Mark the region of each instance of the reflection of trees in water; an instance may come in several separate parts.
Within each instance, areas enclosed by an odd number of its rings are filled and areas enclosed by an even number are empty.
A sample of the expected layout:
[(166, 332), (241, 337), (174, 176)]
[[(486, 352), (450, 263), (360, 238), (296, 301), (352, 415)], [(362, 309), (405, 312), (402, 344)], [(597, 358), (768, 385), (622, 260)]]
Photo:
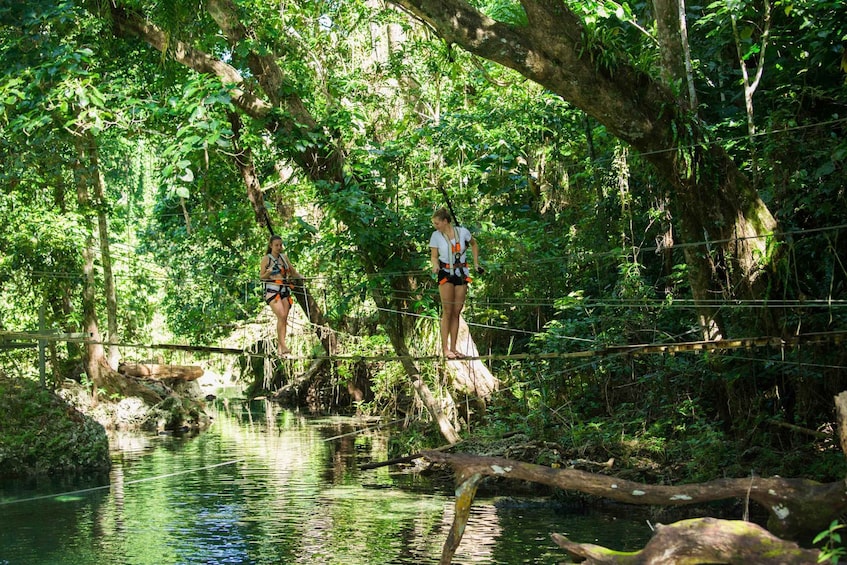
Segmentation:
[[(471, 507), (470, 516), (460, 545), (453, 560), (461, 563), (482, 561), (486, 563), (497, 562), (492, 560), (493, 552), (497, 544), (497, 540), (501, 538), (503, 534), (496, 506), (488, 504), (476, 504)], [(446, 539), (452, 525), (455, 514), (453, 501), (445, 505), (444, 515), (442, 521), (443, 535), (442, 539)]]
[[(76, 565), (107, 562), (137, 563), (232, 562), (269, 563), (345, 563), (350, 565), (407, 564), (436, 564), (453, 519), (453, 495), (436, 490), (428, 478), (389, 467), (360, 471), (357, 464), (365, 460), (384, 460), (387, 455), (387, 433), (373, 430), (352, 434), (367, 425), (357, 419), (337, 417), (312, 418), (266, 403), (215, 403), (213, 425), (208, 431), (194, 437), (125, 435), (115, 443), (127, 447), (124, 457), (116, 457), (109, 487), (64, 503), (51, 499), (29, 503), (16, 513), (13, 504), (0, 511), (0, 547), (9, 562), (60, 562)], [(476, 501), (455, 561), (468, 564), (530, 562), (538, 556), (563, 556), (550, 546), (549, 532), (574, 533), (573, 527), (559, 527), (557, 517), (548, 507), (515, 508), (498, 506), (484, 498)]]

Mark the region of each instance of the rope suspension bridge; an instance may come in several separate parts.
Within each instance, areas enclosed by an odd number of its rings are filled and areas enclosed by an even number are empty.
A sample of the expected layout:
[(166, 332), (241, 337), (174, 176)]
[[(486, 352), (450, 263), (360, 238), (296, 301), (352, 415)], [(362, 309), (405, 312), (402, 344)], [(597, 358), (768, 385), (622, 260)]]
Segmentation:
[[(574, 335), (556, 335), (556, 339), (585, 343), (587, 347), (574, 351), (544, 351), (466, 356), (462, 359), (448, 362), (477, 361), (532, 362), (550, 360), (587, 360), (615, 356), (673, 355), (687, 353), (720, 352), (766, 348), (786, 349), (815, 344), (844, 344), (847, 329), (785, 336), (759, 336), (711, 341), (679, 341), (674, 338), (666, 342), (656, 342), (598, 346), (598, 340)], [(785, 300), (711, 300), (704, 304), (725, 309), (771, 309), (803, 311), (836, 311), (847, 306), (847, 301), (830, 298), (821, 299)], [(98, 342), (107, 347), (171, 351), (215, 355), (280, 358), (275, 354), (258, 350), (253, 342), (252, 347), (231, 347), (193, 344), (153, 343), (148, 344), (113, 341)], [(703, 301), (685, 299), (661, 300), (613, 298), (576, 299), (571, 306), (584, 309), (602, 307), (640, 309), (695, 309), (704, 305)], [(94, 343), (89, 335), (40, 331), (30, 332), (0, 331), (0, 353), (60, 341)], [(376, 354), (288, 355), (283, 359), (294, 361), (384, 362), (407, 360), (431, 362), (448, 361), (440, 356), (426, 354), (402, 355), (380, 352)], [(549, 299), (515, 301), (514, 297), (498, 297), (488, 294), (483, 304), (488, 308), (504, 308), (525, 307), (561, 309), (557, 301)], [(472, 328), (529, 335), (543, 334), (546, 330), (539, 326), (538, 331), (497, 325), (468, 322)], [(847, 223), (823, 228), (785, 232), (782, 236), (795, 236), (809, 233), (838, 232), (847, 229)], [(376, 307), (393, 315), (435, 320), (435, 316), (408, 310), (394, 310)], [(421, 270), (398, 272), (381, 272), (363, 277), (421, 276)], [(308, 320), (299, 322), (292, 318), (288, 322), (294, 326), (299, 323), (316, 330), (346, 335), (332, 328), (319, 327)], [(314, 284), (326, 283), (327, 277), (322, 275), (303, 279)], [(685, 246), (715, 244), (715, 241), (674, 244), (675, 249)], [(638, 252), (660, 251), (659, 247), (638, 246)], [(567, 257), (547, 258), (535, 262), (564, 261)], [(57, 273), (42, 273), (34, 272), (33, 276), (57, 276)], [(609, 251), (608, 257), (617, 256), (617, 252)], [(468, 308), (475, 308), (472, 301)]]
[[(450, 362), (497, 360), (506, 361), (535, 361), (555, 359), (583, 359), (594, 357), (625, 355), (629, 356), (652, 355), (673, 355), (684, 353), (716, 352), (767, 347), (781, 349), (805, 345), (826, 344), (841, 345), (847, 342), (847, 330), (816, 332), (785, 337), (763, 336), (759, 337), (668, 343), (650, 343), (612, 346), (578, 351), (496, 354), (466, 356), (461, 359), (449, 359)], [(248, 349), (168, 343), (142, 344), (96, 342), (80, 333), (72, 336), (54, 333), (0, 332), (0, 343), (9, 342), (10, 348), (34, 347), (37, 341), (56, 342), (73, 342), (142, 349), (179, 351), (194, 353), (246, 356), (260, 358), (280, 358), (277, 354), (252, 352)], [(333, 355), (312, 355), (308, 356), (286, 355), (282, 359), (310, 361), (316, 360), (376, 362), (393, 361), (408, 359), (415, 361), (432, 361), (445, 360), (441, 355), (381, 355), (337, 354)]]

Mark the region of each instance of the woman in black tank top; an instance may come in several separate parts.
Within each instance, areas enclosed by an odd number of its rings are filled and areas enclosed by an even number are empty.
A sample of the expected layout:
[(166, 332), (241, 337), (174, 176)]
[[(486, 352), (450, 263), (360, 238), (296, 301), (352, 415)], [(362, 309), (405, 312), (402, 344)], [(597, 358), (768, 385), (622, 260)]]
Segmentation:
[(265, 293), (265, 299), (277, 318), (277, 353), (281, 356), (289, 354), (291, 350), (286, 346), (287, 323), (288, 316), (293, 300), (291, 296), (292, 278), (302, 278), (291, 264), (287, 257), (282, 251), (282, 241), (280, 236), (274, 234), (270, 239), (267, 251), (260, 264), (260, 278), (263, 282)]

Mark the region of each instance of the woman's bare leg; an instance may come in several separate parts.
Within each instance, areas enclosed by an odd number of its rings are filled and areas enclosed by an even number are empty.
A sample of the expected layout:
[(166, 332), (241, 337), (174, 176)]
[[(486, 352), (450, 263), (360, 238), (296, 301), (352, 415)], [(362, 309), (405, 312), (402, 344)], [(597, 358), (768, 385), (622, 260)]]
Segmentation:
[(286, 344), (287, 325), (287, 321), (290, 308), (290, 304), (287, 298), (279, 297), (270, 303), (271, 308), (277, 319), (278, 355), (284, 355), (290, 353), (290, 351)]
[(440, 322), (440, 332), (442, 352), (446, 359), (454, 356), (450, 347), (451, 323), (453, 316), (453, 311), (455, 304), (455, 294), (456, 286), (450, 283), (444, 283), (439, 286), (439, 291), (442, 307), (442, 312)]
[(455, 355), (461, 355), (458, 349), (458, 333), (460, 322), (460, 318), (464, 305), (468, 290), (468, 285), (457, 285), (454, 289), (453, 302), (452, 317), (450, 321), (450, 330), (449, 328), (451, 348), (450, 349)]

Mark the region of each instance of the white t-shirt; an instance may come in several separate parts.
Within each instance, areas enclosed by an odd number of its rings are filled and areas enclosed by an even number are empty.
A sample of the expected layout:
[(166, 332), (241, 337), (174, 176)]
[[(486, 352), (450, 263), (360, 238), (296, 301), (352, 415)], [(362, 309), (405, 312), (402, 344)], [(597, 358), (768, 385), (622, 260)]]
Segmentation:
[[(435, 230), (432, 234), (430, 239), (429, 248), (438, 248), (439, 260), (449, 265), (453, 263), (453, 253), (451, 250), (452, 246), (456, 244), (456, 239), (449, 239), (439, 231)], [(470, 243), (472, 236), (471, 232), (467, 229), (461, 226), (454, 226), (454, 233), (459, 237), (461, 256), (460, 263), (467, 263), (466, 252), (467, 248)]]

